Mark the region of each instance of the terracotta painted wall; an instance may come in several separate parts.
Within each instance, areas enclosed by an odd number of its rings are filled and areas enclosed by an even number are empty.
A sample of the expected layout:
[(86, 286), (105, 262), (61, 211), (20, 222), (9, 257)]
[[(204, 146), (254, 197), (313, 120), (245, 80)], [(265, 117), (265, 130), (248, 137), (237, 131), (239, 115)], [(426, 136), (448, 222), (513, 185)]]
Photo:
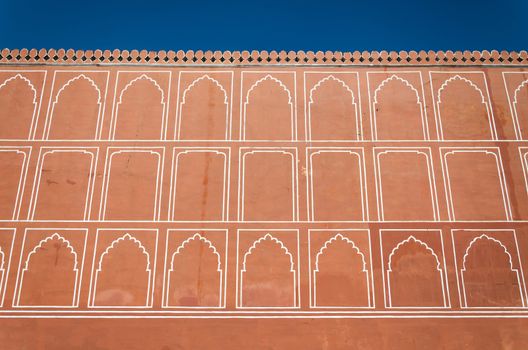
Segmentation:
[(494, 64), (478, 65), (468, 57), (466, 67), (450, 60), (426, 64), (394, 61), (376, 65), (294, 64), (279, 66), (263, 61), (252, 66), (228, 64), (86, 64), (55, 58), (43, 65), (23, 64), (3, 51), (0, 77), (0, 342), (5, 349), (108, 349), (112, 348), (191, 349), (252, 347), (266, 349), (522, 349), (527, 347), (528, 293), (525, 282), (528, 257), (528, 75), (520, 60), (518, 66), (496, 59)]

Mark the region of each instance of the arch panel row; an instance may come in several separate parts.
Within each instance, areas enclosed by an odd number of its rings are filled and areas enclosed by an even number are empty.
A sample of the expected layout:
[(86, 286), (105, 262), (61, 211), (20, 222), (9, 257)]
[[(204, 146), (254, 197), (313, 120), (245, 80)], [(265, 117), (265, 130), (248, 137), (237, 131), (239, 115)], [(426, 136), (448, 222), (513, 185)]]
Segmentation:
[(380, 229), (373, 237), (369, 229), (336, 229), (320, 228), (303, 231), (296, 229), (239, 229), (228, 235), (228, 229), (168, 229), (106, 228), (93, 231), (76, 228), (28, 228), (15, 240), (15, 229), (1, 228), (0, 233), (0, 305), (5, 309), (150, 309), (159, 309), (187, 311), (195, 309), (250, 309), (254, 310), (293, 309), (333, 310), (364, 309), (511, 309), (528, 307), (526, 286), (518, 240), (515, 229), (454, 229), (443, 232), (439, 229)]
[[(41, 70), (1, 70), (0, 78), (0, 139), (41, 140), (178, 140), (307, 141), (420, 140), (528, 140), (528, 76), (524, 72), (504, 71), (501, 75), (493, 75), (493, 84), (488, 83), (487, 71), (437, 71), (431, 70), (409, 71), (312, 71), (219, 71), (164, 70), (160, 71), (57, 70), (52, 73), (51, 83), (46, 82), (48, 72)], [(510, 116), (494, 115), (494, 105), (497, 110), (509, 109)], [(502, 91), (491, 94), (489, 86)], [(500, 96), (496, 102), (491, 96)]]

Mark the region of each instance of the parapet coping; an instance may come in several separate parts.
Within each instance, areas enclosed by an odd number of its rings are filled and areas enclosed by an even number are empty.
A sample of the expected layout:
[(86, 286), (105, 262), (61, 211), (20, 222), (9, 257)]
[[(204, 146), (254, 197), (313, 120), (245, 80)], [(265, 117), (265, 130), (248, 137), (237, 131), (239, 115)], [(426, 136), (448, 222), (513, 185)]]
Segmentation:
[(197, 50), (179, 51), (115, 50), (31, 49), (6, 49), (0, 51), (0, 64), (69, 64), (92, 65), (182, 65), (201, 66), (216, 65), (220, 66), (273, 65), (301, 66), (306, 65), (343, 66), (421, 66), (436, 65), (457, 66), (505, 66), (517, 66), (528, 65), (528, 53), (524, 50), (519, 52), (494, 50), (472, 51), (364, 51), (345, 52), (337, 51), (236, 51), (207, 51)]

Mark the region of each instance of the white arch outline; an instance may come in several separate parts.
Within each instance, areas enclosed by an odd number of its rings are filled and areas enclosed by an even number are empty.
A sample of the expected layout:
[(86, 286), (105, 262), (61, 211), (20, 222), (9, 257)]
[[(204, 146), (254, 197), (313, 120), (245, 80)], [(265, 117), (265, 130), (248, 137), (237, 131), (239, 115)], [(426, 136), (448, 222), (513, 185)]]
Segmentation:
[(179, 106), (178, 114), (177, 127), (177, 139), (181, 140), (180, 134), (182, 121), (183, 117), (183, 106), (186, 102), (187, 93), (193, 88), (200, 82), (205, 80), (209, 80), (215, 85), (220, 88), (224, 95), (224, 102), (226, 115), (225, 120), (225, 136), (224, 140), (228, 140), (229, 136), (229, 127), (230, 129), (229, 120), (229, 100), (227, 92), (224, 88), (219, 82), (219, 81), (209, 76), (208, 74), (204, 74), (193, 81), (184, 91), (182, 95), (182, 101)]
[(528, 79), (526, 80), (525, 80), (520, 84), (519, 85), (514, 92), (514, 98), (512, 104), (514, 114), (515, 118), (515, 127), (517, 135), (517, 139), (522, 140), (523, 136), (521, 132), (521, 128), (519, 116), (517, 108), (518, 102), (518, 93), (524, 88), (528, 88)]
[(383, 80), (378, 86), (375, 90), (373, 96), (373, 106), (372, 110), (373, 118), (373, 123), (372, 134), (374, 140), (378, 140), (377, 131), (377, 105), (379, 104), (378, 97), (379, 92), (390, 82), (394, 81), (403, 83), (405, 87), (410, 88), (414, 93), (416, 97), (416, 103), (419, 107), (420, 113), (420, 120), (421, 118), (423, 140), (429, 140), (429, 136), (427, 119), (424, 110), (424, 106), (421, 100), (419, 92), (409, 81), (393, 73), (391, 76)]
[(370, 289), (369, 272), (367, 268), (367, 263), (364, 255), (361, 251), (356, 245), (355, 242), (344, 236), (340, 233), (338, 233), (332, 237), (325, 242), (316, 255), (315, 262), (315, 268), (313, 272), (314, 283), (313, 288), (313, 307), (322, 307), (317, 305), (317, 273), (321, 271), (319, 271), (319, 258), (328, 248), (328, 246), (336, 242), (338, 239), (347, 244), (351, 246), (361, 258), (362, 262), (362, 271), (365, 275), (367, 289), (368, 303), (367, 307), (372, 307), (371, 291)]
[(288, 103), (290, 107), (291, 127), (291, 139), (286, 141), (294, 141), (297, 139), (296, 134), (297, 134), (296, 129), (297, 129), (296, 122), (294, 115), (294, 107), (290, 90), (287, 87), (282, 81), (274, 77), (270, 74), (266, 74), (263, 78), (258, 79), (248, 90), (245, 97), (243, 107), (243, 116), (241, 124), (241, 140), (246, 140), (246, 130), (247, 110), (247, 106), (250, 104), (249, 99), (250, 95), (256, 87), (266, 80), (274, 82), (278, 84), (280, 88), (287, 92), (288, 98)]
[[(448, 305), (446, 297), (446, 288), (444, 280), (444, 270), (442, 266), (441, 262), (438, 256), (435, 252), (431, 247), (421, 240), (416, 238), (414, 235), (410, 235), (407, 239), (399, 242), (392, 250), (388, 257), (387, 268), (388, 266), (387, 273), (388, 304), (388, 307), (393, 308), (392, 302), (391, 287), (391, 281), (390, 277), (392, 272), (392, 258), (400, 248), (407, 244), (413, 243), (417, 243), (426, 249), (426, 251), (433, 255), (436, 261), (436, 269), (439, 274), (439, 277), (441, 282), (443, 307), (447, 307)], [(409, 306), (404, 308), (410, 308)]]
[(125, 92), (133, 85), (140, 80), (145, 80), (151, 82), (158, 90), (161, 94), (162, 114), (161, 126), (160, 135), (160, 140), (166, 140), (167, 108), (167, 104), (164, 91), (156, 80), (150, 77), (145, 73), (144, 73), (139, 76), (129, 81), (126, 85), (121, 91), (119, 95), (118, 101), (115, 108), (115, 112), (112, 119), (111, 126), (111, 131), (110, 139), (115, 140), (116, 129), (117, 127), (117, 122), (119, 115), (119, 108), (122, 103), (122, 99)]
[(522, 303), (522, 307), (526, 307), (525, 299), (523, 295), (521, 281), (519, 274), (519, 270), (513, 267), (512, 257), (507, 248), (501, 241), (484, 233), (473, 238), (466, 248), (465, 253), (462, 260), (462, 269), (460, 270), (462, 283), (463, 303), (464, 303), (463, 307), (467, 308), (472, 306), (468, 306), (467, 299), (465, 282), (464, 273), (467, 273), (466, 266), (466, 261), (471, 249), (477, 241), (485, 239), (499, 245), (508, 257), (510, 267), (510, 271), (515, 273), (517, 278), (518, 285), (519, 291), (519, 297)]
[(95, 305), (97, 304), (95, 303), (97, 292), (97, 286), (99, 274), (102, 270), (102, 263), (105, 256), (109, 254), (111, 250), (115, 248), (117, 244), (126, 240), (130, 241), (139, 249), (142, 254), (146, 256), (147, 263), (145, 270), (148, 275), (148, 281), (145, 305), (133, 306), (118, 306), (122, 308), (127, 308), (148, 307), (149, 303), (151, 288), (152, 280), (152, 272), (150, 268), (150, 255), (146, 249), (140, 241), (127, 232), (123, 235), (112, 241), (112, 242), (105, 250), (100, 256), (95, 273), (95, 277), (92, 289), (93, 293), (91, 300), (91, 307), (96, 308), (100, 307), (105, 308), (115, 308), (116, 306)]
[(221, 257), (216, 248), (211, 241), (206, 238), (198, 233), (195, 233), (194, 235), (184, 240), (172, 255), (170, 261), (170, 267), (168, 271), (167, 284), (166, 291), (167, 289), (165, 303), (166, 307), (177, 307), (179, 306), (170, 305), (169, 300), (170, 284), (171, 280), (172, 272), (174, 272), (174, 260), (176, 255), (180, 254), (191, 241), (195, 241), (197, 240), (201, 241), (207, 245), (209, 250), (210, 250), (216, 255), (217, 259), (217, 271), (219, 274), (219, 290), (218, 299), (219, 303), (218, 308), (222, 307), (222, 303), (223, 297), (222, 293), (223, 275), (223, 271), (221, 267)]
[(57, 105), (62, 93), (74, 83), (82, 80), (88, 82), (97, 92), (98, 96), (97, 100), (98, 108), (97, 119), (95, 133), (93, 140), (99, 139), (101, 123), (102, 104), (101, 95), (101, 91), (97, 85), (94, 80), (87, 76), (83, 73), (82, 73), (68, 80), (58, 91), (55, 96), (51, 105), (51, 109), (49, 113), (49, 117), (46, 120), (44, 129), (45, 133), (44, 139), (48, 140), (52, 125), (53, 118), (56, 105)]
[(358, 106), (355, 100), (356, 99), (354, 93), (350, 87), (342, 80), (331, 74), (319, 80), (312, 88), (309, 93), (308, 112), (308, 124), (306, 125), (307, 131), (307, 136), (308, 140), (312, 140), (312, 129), (311, 122), (312, 124), (311, 112), (312, 106), (315, 102), (313, 96), (314, 92), (322, 86), (332, 80), (344, 87), (350, 95), (351, 99), (351, 104), (354, 109), (354, 116), (356, 127), (356, 140), (362, 140), (362, 123), (361, 118), (358, 118)]
[(32, 103), (35, 104), (37, 103), (37, 91), (36, 89), (29, 79), (19, 73), (5, 80), (0, 85), (0, 90), (5, 87), (11, 82), (18, 79), (24, 81), (31, 89), (33, 93), (33, 99)]
[[(75, 280), (72, 301), (72, 305), (64, 305), (62, 306), (69, 307), (75, 306), (76, 297), (78, 293), (79, 276), (78, 263), (78, 256), (75, 250), (69, 241), (58, 233), (56, 232), (51, 235), (41, 240), (30, 252), (27, 256), (22, 269), (20, 277), (20, 284), (18, 290), (17, 297), (13, 306), (40, 307), (37, 305), (20, 305), (20, 299), (22, 294), (24, 277), (25, 274), (28, 270), (28, 266), (32, 255), (37, 253), (37, 251), (41, 249), (43, 245), (52, 240), (58, 240), (65, 244), (67, 248), (73, 256), (74, 260), (74, 265), (73, 270), (75, 273)], [(57, 305), (56, 307), (60, 307), (63, 305)], [(43, 306), (46, 307), (51, 307), (49, 306)]]
[(287, 247), (283, 243), (283, 242), (273, 236), (269, 233), (266, 233), (265, 235), (258, 239), (253, 242), (252, 246), (248, 249), (244, 255), (240, 277), (240, 295), (239, 297), (240, 307), (247, 308), (243, 303), (243, 289), (244, 275), (246, 272), (246, 261), (248, 256), (252, 254), (259, 244), (265, 241), (270, 241), (275, 243), (279, 245), (280, 249), (289, 257), (290, 263), (290, 271), (289, 271), (292, 275), (292, 279), (293, 305), (284, 307), (263, 306), (257, 307), (249, 307), (252, 308), (293, 308), (297, 306), (297, 300), (296, 293), (297, 287), (296, 276), (297, 274), (294, 267), (294, 262), (293, 255), (289, 251)]
[(37, 91), (35, 87), (30, 80), (19, 73), (3, 81), (0, 85), (0, 90), (5, 87), (11, 82), (17, 80), (21, 80), (25, 82), (29, 86), (33, 93), (33, 98), (32, 102), (34, 106), (30, 125), (29, 130), (29, 136), (25, 139), (33, 139), (35, 131), (36, 125), (36, 117), (38, 105), (37, 98)]
[(457, 80), (467, 84), (473, 89), (479, 92), (481, 99), (481, 103), (485, 106), (487, 114), (489, 124), (490, 128), (489, 130), (491, 135), (491, 140), (496, 140), (497, 136), (494, 119), (491, 111), (489, 103), (487, 102), (482, 90), (473, 82), (470, 80), (457, 74), (456, 74), (445, 80), (435, 95), (437, 99), (435, 106), (437, 111), (438, 118), (437, 123), (438, 123), (437, 127), (440, 140), (444, 140), (442, 120), (441, 114), (441, 110), (440, 106), (442, 102), (441, 95), (442, 97), (442, 92), (446, 89), (449, 84)]

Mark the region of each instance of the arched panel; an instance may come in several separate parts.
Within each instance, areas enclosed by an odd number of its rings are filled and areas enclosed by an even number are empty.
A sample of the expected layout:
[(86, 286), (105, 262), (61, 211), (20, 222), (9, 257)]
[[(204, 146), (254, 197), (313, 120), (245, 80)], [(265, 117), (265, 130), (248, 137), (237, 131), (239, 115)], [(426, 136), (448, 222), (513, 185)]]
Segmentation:
[(129, 140), (141, 139), (146, 140), (161, 140), (165, 138), (164, 129), (166, 103), (163, 89), (160, 86), (157, 81), (144, 74), (129, 82), (120, 93), (115, 113), (112, 139)]
[(527, 141), (528, 137), (528, 80), (525, 80), (518, 86), (514, 93), (513, 108), (516, 115), (521, 138)]
[(228, 93), (217, 80), (212, 78), (207, 74), (193, 81), (185, 90), (180, 105), (179, 132), (179, 139), (184, 140), (224, 140), (228, 138), (229, 116)]
[(470, 307), (521, 307), (523, 306), (520, 276), (518, 270), (513, 268), (512, 257), (505, 246), (499, 241), (484, 234), (473, 239), (466, 250), (463, 260), (462, 276), (465, 306)]
[(241, 287), (240, 306), (245, 307), (296, 307), (296, 279), (293, 258), (291, 254), (281, 241), (269, 234), (254, 242), (244, 256), (240, 281)]
[(375, 130), (375, 139), (380, 140), (423, 140), (428, 138), (427, 127), (423, 113), (423, 107), (417, 89), (406, 80), (395, 75), (384, 80), (377, 88), (374, 93), (373, 111)]
[(93, 306), (145, 307), (150, 304), (151, 278), (150, 257), (142, 243), (128, 233), (113, 241), (101, 255), (99, 259), (95, 276), (95, 283), (93, 301)]
[(70, 307), (75, 304), (75, 295), (78, 272), (78, 258), (76, 252), (67, 240), (55, 232), (54, 234), (41, 241), (28, 255), (23, 268), (20, 279), (20, 287), (17, 306), (57, 306)]
[(428, 245), (412, 236), (401, 242), (394, 248), (389, 256), (387, 276), (389, 291), (389, 301), (391, 307), (445, 307), (444, 295), (443, 274), (439, 258), (435, 253)]
[(445, 81), (438, 91), (437, 96), (437, 110), (442, 138), (446, 140), (486, 140), (495, 139), (494, 126), (491, 114), (490, 107), (487, 102), (481, 89), (471, 81), (458, 75), (456, 75)]
[(48, 124), (47, 139), (66, 139), (70, 140), (97, 139), (100, 120), (99, 121), (102, 104), (101, 91), (93, 80), (82, 74), (71, 79), (58, 90), (52, 105)]
[(167, 301), (167, 306), (194, 307), (220, 307), (222, 303), (222, 278), (221, 258), (214, 245), (200, 234), (197, 233), (183, 242), (172, 256), (170, 268), (168, 272)]
[(20, 74), (16, 75), (0, 83), (0, 119), (0, 139), (30, 139), (35, 116), (37, 109), (37, 92), (30, 80)]
[(314, 294), (315, 306), (320, 307), (370, 307), (369, 275), (366, 264), (365, 257), (354, 242), (340, 234), (338, 234), (323, 244), (316, 257), (314, 276)]
[(331, 75), (322, 79), (310, 90), (309, 105), (308, 105), (310, 136), (312, 140), (359, 140), (361, 132), (358, 117), (357, 106), (353, 91), (341, 80)]
[(290, 90), (286, 87), (282, 81), (269, 75), (266, 75), (252, 85), (246, 95), (244, 106), (243, 136), (242, 139), (249, 140), (295, 140), (293, 101)]

